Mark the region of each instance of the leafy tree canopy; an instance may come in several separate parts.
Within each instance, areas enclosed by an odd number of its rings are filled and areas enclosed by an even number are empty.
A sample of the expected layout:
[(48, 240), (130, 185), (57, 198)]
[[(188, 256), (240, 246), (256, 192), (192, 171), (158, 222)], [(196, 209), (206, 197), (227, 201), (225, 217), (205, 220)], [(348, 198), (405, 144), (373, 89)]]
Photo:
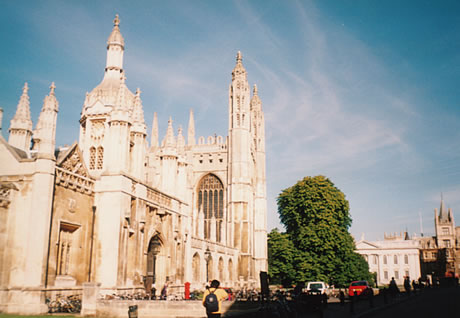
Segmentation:
[[(288, 278), (292, 277), (295, 271), (294, 280), (298, 282), (317, 280), (325, 281), (336, 286), (345, 286), (352, 280), (363, 279), (372, 280), (368, 268), (367, 263), (362, 256), (355, 253), (354, 241), (348, 230), (352, 222), (349, 212), (349, 204), (344, 195), (329, 179), (323, 176), (306, 177), (293, 186), (282, 191), (277, 200), (278, 204), (278, 211), (281, 221), (286, 226), (286, 233), (271, 232), (269, 236), (269, 252), (273, 258), (269, 263), (273, 277), (280, 277), (284, 274)], [(282, 243), (286, 248), (283, 255), (276, 250)], [(292, 245), (285, 241), (290, 240)]]
[(296, 275), (296, 272), (294, 268), (294, 261), (296, 250), (288, 234), (279, 232), (278, 229), (273, 229), (268, 235), (268, 239), (269, 267), (268, 274), (271, 282), (275, 284), (281, 284), (285, 286), (290, 286), (295, 279)]

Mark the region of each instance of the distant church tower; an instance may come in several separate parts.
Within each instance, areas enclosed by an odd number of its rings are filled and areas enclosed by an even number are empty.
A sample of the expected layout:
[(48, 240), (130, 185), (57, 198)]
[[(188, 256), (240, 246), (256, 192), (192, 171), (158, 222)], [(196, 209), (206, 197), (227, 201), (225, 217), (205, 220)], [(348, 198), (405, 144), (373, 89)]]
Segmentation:
[(440, 208), (438, 214), (438, 209), (435, 209), (435, 231), (438, 248), (453, 248), (456, 246), (455, 237), (456, 239), (455, 226), (452, 210), (450, 208), (446, 211), (443, 199), (441, 199)]

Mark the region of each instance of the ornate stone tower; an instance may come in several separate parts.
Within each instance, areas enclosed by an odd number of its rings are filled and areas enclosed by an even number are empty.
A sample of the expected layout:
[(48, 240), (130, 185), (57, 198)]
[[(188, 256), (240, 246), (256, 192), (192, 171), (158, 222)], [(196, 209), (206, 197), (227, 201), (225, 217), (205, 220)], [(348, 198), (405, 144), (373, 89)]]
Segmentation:
[(255, 183), (254, 188), (254, 256), (256, 273), (263, 271), (267, 271), (267, 230), (267, 222), (266, 181), (266, 173), (265, 164), (266, 160), (265, 151), (265, 135), (264, 114), (262, 108), (262, 104), (258, 94), (257, 86), (254, 84), (253, 95), (251, 102), (251, 124), (252, 146), (255, 159), (254, 164)]
[(125, 83), (126, 79), (123, 68), (124, 41), (119, 28), (120, 21), (117, 14), (114, 21), (114, 26), (107, 42), (107, 54), (106, 65), (103, 79), (100, 84), (87, 94), (84, 104), (80, 121), (80, 138), (79, 145), (82, 151), (86, 164), (90, 171), (92, 176), (98, 177), (104, 172), (108, 174), (127, 173), (139, 179), (144, 179), (144, 163), (146, 140), (146, 127), (144, 119), (143, 108), (139, 88), (134, 95), (127, 87)]
[(251, 175), (254, 171), (252, 166), (254, 153), (252, 151), (250, 97), (250, 89), (247, 78), (247, 74), (242, 62), (242, 56), (239, 51), (236, 58), (236, 65), (233, 70), (232, 75), (232, 80), (229, 90), (229, 137), (228, 160), (228, 211), (229, 219), (232, 220), (229, 242), (240, 251), (239, 258), (239, 266), (238, 270), (239, 274), (247, 279), (256, 279), (256, 274), (253, 260), (254, 250), (254, 238), (252, 229), (254, 225), (254, 201)]

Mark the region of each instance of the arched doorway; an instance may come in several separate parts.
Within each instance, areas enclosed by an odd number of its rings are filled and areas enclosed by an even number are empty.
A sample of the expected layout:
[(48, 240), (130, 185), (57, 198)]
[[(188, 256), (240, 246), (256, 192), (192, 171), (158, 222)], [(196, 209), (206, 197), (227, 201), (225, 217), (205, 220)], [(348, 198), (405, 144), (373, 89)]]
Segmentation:
[(148, 246), (147, 257), (147, 266), (145, 280), (145, 286), (147, 293), (151, 296), (155, 296), (158, 288), (155, 284), (157, 275), (157, 257), (161, 250), (162, 244), (160, 239), (158, 235), (151, 238)]

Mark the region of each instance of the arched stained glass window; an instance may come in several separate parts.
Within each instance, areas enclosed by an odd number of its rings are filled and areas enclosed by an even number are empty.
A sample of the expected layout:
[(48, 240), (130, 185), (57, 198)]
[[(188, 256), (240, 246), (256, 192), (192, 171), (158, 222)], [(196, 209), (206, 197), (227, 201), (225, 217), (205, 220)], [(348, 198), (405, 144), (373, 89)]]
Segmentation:
[(223, 231), (222, 223), (223, 215), (223, 197), (224, 199), (223, 190), (224, 190), (222, 182), (213, 174), (208, 174), (202, 179), (198, 188), (198, 210), (203, 212), (204, 218), (204, 235), (205, 239), (211, 239), (211, 222), (212, 218), (215, 218), (215, 225), (216, 239), (219, 243), (222, 239)]

